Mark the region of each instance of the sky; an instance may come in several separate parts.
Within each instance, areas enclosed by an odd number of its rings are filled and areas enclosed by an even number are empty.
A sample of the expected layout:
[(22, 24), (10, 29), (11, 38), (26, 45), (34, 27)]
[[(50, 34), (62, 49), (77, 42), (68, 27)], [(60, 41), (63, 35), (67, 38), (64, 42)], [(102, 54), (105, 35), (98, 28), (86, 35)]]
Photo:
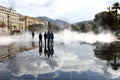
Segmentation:
[(95, 14), (96, 14), (102, 11), (107, 11), (107, 7), (109, 6), (113, 6), (111, 5), (116, 2), (120, 2), (120, 0), (0, 0), (0, 5), (7, 7), (11, 7), (15, 9), (18, 13), (25, 15), (28, 15), (33, 17), (44, 16), (54, 19), (60, 19), (70, 23), (80, 22), (81, 21), (90, 20), (94, 19)]

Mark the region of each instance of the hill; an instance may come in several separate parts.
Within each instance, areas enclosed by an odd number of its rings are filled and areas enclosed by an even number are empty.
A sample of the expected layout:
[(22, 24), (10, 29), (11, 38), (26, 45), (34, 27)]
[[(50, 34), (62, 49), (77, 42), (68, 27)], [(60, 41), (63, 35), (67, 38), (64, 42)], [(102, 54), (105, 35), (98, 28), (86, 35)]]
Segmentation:
[(54, 20), (50, 18), (43, 16), (44, 17), (38, 16), (40, 17), (36, 17), (41, 20), (47, 21), (60, 27), (61, 28), (63, 28), (70, 25), (69, 23), (59, 19)]

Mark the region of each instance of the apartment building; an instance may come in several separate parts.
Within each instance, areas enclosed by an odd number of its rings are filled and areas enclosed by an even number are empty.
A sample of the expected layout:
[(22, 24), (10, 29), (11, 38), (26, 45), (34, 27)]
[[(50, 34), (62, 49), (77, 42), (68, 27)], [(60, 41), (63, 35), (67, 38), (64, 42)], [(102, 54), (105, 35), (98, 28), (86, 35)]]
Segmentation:
[(17, 11), (12, 8), (8, 8), (1, 6), (0, 7), (0, 22), (4, 22), (6, 26), (7, 30), (8, 29), (14, 30), (12, 29), (18, 29), (19, 30), (20, 29), (19, 24), (19, 14), (15, 12)]
[(26, 30), (29, 25), (37, 24), (41, 24), (46, 25), (47, 23), (47, 21), (43, 21), (33, 17), (28, 16), (24, 16), (25, 20), (25, 24)]
[(38, 19), (34, 17), (26, 16), (20, 14), (16, 12), (17, 11), (12, 8), (8, 8), (3, 6), (0, 6), (0, 23), (3, 22), (4, 22), (6, 27), (5, 28), (9, 30), (9, 33), (14, 30), (19, 30), (19, 31), (23, 30), (27, 30), (29, 25), (37, 24), (41, 24), (46, 25), (47, 23), (47, 21), (43, 21)]

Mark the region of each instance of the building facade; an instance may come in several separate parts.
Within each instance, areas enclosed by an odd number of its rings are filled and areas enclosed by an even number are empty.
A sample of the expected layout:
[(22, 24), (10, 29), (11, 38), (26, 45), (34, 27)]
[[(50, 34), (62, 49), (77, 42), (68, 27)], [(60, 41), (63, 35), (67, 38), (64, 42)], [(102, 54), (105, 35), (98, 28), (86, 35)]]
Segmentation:
[(24, 15), (21, 15), (20, 13), (19, 18), (19, 23), (20, 29), (21, 31), (25, 31), (25, 20)]
[[(1, 6), (0, 7), (0, 26), (1, 28), (1, 23), (3, 23), (4, 21), (5, 27), (8, 31), (10, 33), (15, 30), (19, 31), (17, 30), (21, 31), (24, 30), (28, 30), (28, 26), (31, 25), (36, 24), (40, 24), (47, 25), (47, 21), (43, 21), (33, 17), (27, 16), (22, 15), (16, 12), (17, 11), (12, 8), (9, 8)], [(0, 32), (2, 33), (1, 30)]]
[(15, 29), (19, 30), (20, 29), (19, 24), (19, 16), (18, 12), (17, 14), (15, 10), (11, 8), (7, 8), (2, 6), (0, 6), (0, 22), (4, 22), (6, 26), (6, 28), (11, 29), (11, 30)]
[(24, 16), (25, 22), (25, 24), (26, 30), (29, 25), (40, 24), (46, 25), (47, 23), (47, 21), (43, 21), (33, 17), (28, 16)]

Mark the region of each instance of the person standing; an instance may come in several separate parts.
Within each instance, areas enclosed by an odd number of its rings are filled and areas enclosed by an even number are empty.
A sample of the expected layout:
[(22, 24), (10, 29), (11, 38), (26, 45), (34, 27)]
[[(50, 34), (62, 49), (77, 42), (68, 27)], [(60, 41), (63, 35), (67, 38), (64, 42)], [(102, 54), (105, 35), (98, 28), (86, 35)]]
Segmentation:
[(49, 47), (51, 36), (49, 31), (48, 30), (47, 35), (48, 45)]
[(39, 37), (39, 45), (41, 43), (42, 45), (42, 34), (40, 32)]
[(44, 34), (44, 38), (45, 44), (46, 46), (46, 42), (47, 36), (46, 31)]
[(55, 41), (52, 39), (54, 39), (54, 35), (52, 31), (51, 31), (50, 35), (51, 39), (51, 42)]
[(32, 39), (34, 39), (35, 34), (33, 30), (32, 33)]

